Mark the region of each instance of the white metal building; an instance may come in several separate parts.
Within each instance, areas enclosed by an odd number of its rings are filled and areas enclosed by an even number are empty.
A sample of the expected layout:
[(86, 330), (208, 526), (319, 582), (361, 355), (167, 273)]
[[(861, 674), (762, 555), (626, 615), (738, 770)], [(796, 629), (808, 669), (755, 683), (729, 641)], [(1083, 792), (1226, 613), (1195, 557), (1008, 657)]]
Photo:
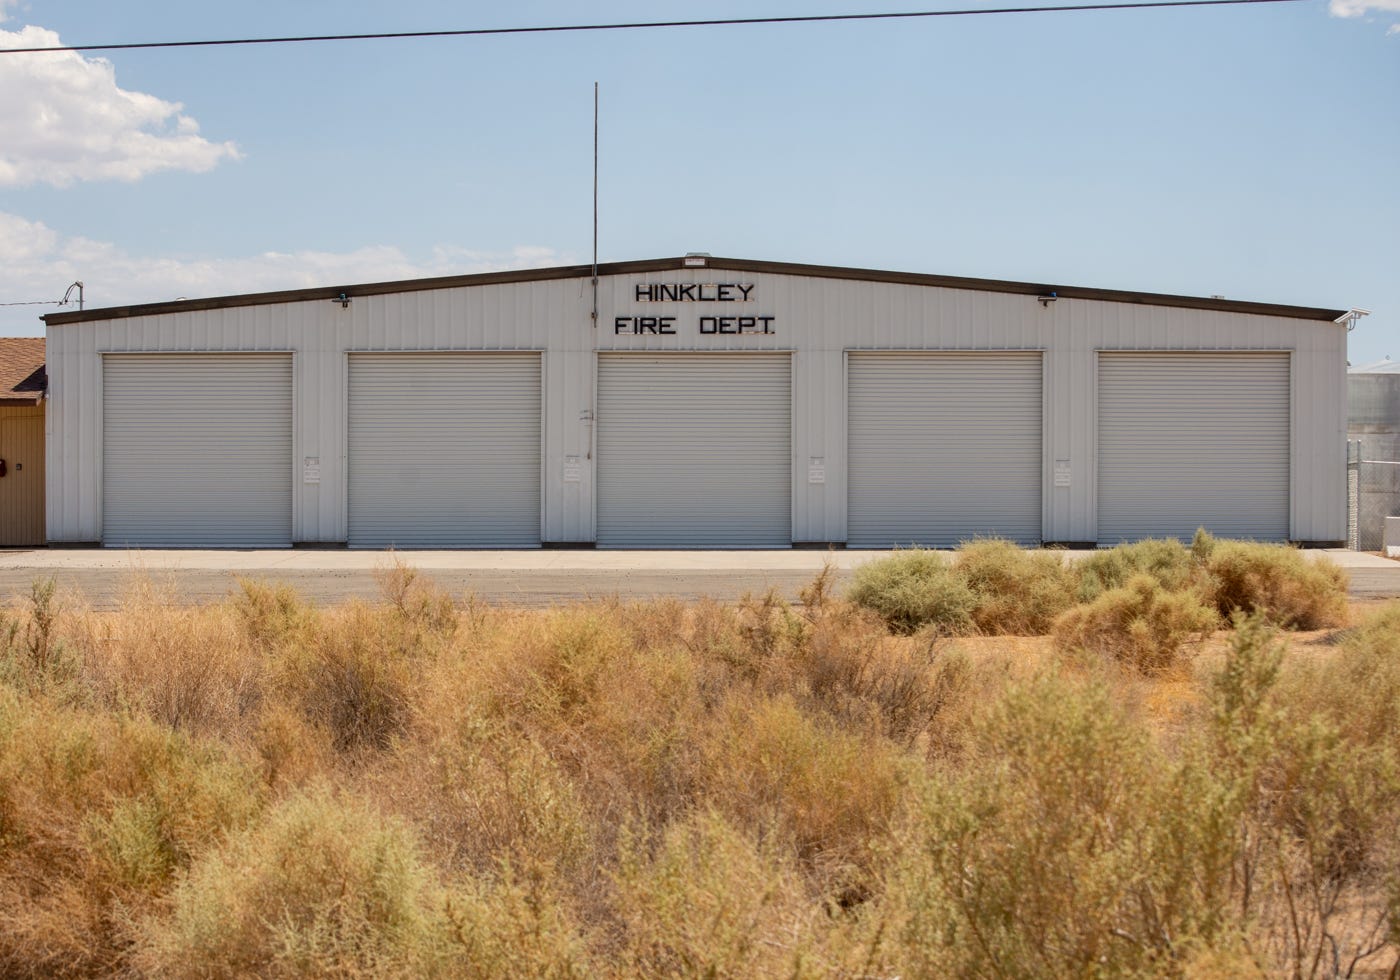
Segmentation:
[(949, 545), (980, 534), (1026, 543), (1107, 544), (1147, 536), (1188, 536), (1201, 524), (1221, 535), (1315, 543), (1340, 543), (1346, 535), (1345, 436), (1345, 311), (1033, 284), (690, 256), (599, 266), (596, 293), (588, 266), (225, 297), (48, 316), (48, 535), (51, 542), (138, 546), (288, 546), (301, 543), (374, 547), (731, 547)]

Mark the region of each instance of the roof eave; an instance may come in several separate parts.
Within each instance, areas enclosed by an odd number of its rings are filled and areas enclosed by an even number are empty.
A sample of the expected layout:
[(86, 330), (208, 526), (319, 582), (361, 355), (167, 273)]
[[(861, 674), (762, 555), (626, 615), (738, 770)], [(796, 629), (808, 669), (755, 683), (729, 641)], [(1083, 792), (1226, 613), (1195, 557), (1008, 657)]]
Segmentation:
[[(1036, 296), (1054, 293), (1060, 299), (1079, 299), (1335, 322), (1348, 311), (1266, 303), (1016, 281), (993, 280), (880, 270), (715, 257), (705, 257), (706, 269), (878, 282)], [(48, 327), (80, 322), (284, 303), (323, 301), (462, 287), (592, 277), (593, 267), (588, 264), (537, 269), (518, 270), (233, 295), (48, 314), (42, 317)], [(596, 270), (601, 277), (690, 269), (683, 257), (665, 258), (600, 264)]]

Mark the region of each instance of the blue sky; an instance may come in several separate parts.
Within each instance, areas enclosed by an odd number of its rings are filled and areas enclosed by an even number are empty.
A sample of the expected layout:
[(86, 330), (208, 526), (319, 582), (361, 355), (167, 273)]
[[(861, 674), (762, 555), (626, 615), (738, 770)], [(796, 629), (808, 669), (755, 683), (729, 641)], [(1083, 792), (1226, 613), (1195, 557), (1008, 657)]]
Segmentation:
[[(182, 50), (113, 52), (102, 59), (63, 55), (0, 55), (0, 303), (57, 298), (74, 278), (86, 281), (88, 306), (586, 261), (590, 254), (592, 82), (602, 87), (601, 260), (612, 261), (702, 251), (718, 255), (1180, 293), (1374, 311), (1351, 337), (1354, 364), (1400, 355), (1400, 0), (1309, 0), (1279, 5)], [(935, 9), (987, 4), (809, 0), (473, 4), (410, 0), (386, 3), (309, 0), (227, 3), (0, 0), (0, 46), (441, 29), (625, 20)], [(0, 334), (40, 334), (39, 307), (0, 307)]]

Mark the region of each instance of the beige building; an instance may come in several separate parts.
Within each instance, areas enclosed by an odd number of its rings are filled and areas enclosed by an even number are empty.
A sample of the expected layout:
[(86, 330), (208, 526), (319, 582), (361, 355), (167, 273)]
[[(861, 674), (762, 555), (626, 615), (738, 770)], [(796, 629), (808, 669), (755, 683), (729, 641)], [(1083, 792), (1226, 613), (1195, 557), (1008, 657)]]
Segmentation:
[(45, 544), (45, 397), (47, 385), (44, 338), (0, 338), (0, 547), (38, 546)]

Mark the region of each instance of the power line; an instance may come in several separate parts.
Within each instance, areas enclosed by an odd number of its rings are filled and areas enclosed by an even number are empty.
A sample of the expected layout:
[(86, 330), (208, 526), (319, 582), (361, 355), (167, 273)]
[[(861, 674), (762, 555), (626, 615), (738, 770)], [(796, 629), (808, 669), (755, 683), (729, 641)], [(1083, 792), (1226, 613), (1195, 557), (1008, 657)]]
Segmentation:
[(0, 54), (75, 52), (277, 44), (316, 42), (591, 32), (672, 28), (738, 26), (934, 18), (945, 17), (1212, 6), (1303, 2), (1299, 0), (1144, 0), (1140, 2), (964, 9), (927, 11), (688, 20), (403, 32), (126, 43), (0, 49)]
[(0, 307), (40, 306), (56, 306), (63, 305), (63, 301), (59, 300), (53, 301), (37, 301), (15, 302), (0, 302)]

